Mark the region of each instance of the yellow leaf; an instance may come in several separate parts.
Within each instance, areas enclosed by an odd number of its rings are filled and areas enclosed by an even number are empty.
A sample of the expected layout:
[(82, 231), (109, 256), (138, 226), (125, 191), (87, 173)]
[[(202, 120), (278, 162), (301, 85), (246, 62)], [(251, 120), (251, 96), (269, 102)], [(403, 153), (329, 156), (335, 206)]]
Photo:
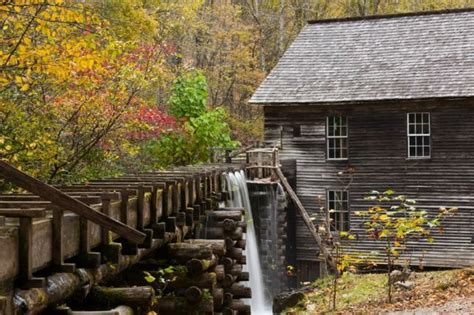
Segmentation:
[(29, 84), (25, 84), (21, 86), (20, 90), (23, 91), (27, 91), (30, 87), (30, 85)]

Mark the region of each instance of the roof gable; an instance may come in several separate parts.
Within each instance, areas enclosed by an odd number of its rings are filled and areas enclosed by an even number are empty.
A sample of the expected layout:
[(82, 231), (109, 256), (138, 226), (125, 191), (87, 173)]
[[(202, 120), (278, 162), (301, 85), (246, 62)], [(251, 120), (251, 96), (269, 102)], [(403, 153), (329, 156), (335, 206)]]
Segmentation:
[(474, 97), (474, 10), (427, 14), (413, 14), (383, 17), (355, 19), (338, 19), (307, 24), (297, 38), (254, 94), (249, 102), (256, 103), (311, 103), (352, 102), (386, 100), (458, 97)]

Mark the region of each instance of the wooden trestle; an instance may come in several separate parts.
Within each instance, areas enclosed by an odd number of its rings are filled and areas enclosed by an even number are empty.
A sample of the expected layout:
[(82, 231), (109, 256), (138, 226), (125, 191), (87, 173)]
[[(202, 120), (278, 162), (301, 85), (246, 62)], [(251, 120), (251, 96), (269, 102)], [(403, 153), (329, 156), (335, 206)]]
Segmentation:
[[(57, 306), (72, 299), (90, 302), (93, 294), (110, 292), (97, 285), (107, 282), (127, 270), (144, 266), (143, 259), (158, 269), (157, 261), (165, 259), (187, 267), (187, 273), (170, 282), (166, 292), (173, 289), (174, 294), (151, 300), (149, 294), (137, 294), (138, 302), (125, 293), (128, 298), (106, 304), (112, 308), (120, 301), (141, 313), (153, 308), (163, 314), (176, 314), (196, 309), (208, 314), (225, 310), (249, 313), (251, 308), (239, 299), (251, 297), (250, 289), (238, 282), (248, 280), (248, 274), (241, 270), (246, 261), (242, 251), (246, 245), (243, 239), (246, 228), (242, 209), (218, 209), (218, 202), (226, 200), (229, 195), (222, 180), (222, 173), (243, 169), (240, 165), (216, 164), (175, 168), (170, 170), (131, 174), (74, 185), (51, 187), (29, 177), (2, 162), (0, 166), (0, 176), (28, 190), (28, 193), (0, 195), (0, 313), (11, 314), (15, 311), (21, 314), (55, 313), (66, 314), (71, 311)], [(142, 292), (150, 292), (145, 287), (154, 286), (145, 282), (133, 284), (144, 288)], [(194, 252), (200, 253), (201, 257), (188, 256)], [(209, 291), (212, 299), (205, 299)]]

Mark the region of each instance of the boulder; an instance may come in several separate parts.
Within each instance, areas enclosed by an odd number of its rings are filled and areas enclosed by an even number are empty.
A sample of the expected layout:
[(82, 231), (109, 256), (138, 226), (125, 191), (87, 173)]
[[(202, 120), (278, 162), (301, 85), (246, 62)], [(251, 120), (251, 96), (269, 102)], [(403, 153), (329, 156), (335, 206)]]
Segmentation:
[(278, 314), (282, 312), (286, 309), (294, 306), (298, 303), (305, 298), (305, 294), (303, 292), (299, 291), (289, 291), (278, 294), (274, 297), (273, 302), (273, 312), (274, 314)]

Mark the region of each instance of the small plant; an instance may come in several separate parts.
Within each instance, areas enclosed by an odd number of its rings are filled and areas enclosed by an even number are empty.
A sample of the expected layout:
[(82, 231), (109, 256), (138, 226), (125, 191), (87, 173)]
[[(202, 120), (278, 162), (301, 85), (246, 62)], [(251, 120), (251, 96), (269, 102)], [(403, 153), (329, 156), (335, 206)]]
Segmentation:
[(154, 288), (157, 297), (162, 297), (166, 288), (170, 282), (174, 281), (180, 275), (187, 272), (187, 268), (184, 266), (173, 266), (171, 265), (167, 267), (160, 269), (156, 271), (143, 271), (144, 276), (144, 280)]
[(428, 215), (427, 211), (415, 208), (416, 200), (410, 199), (403, 195), (395, 195), (394, 191), (390, 189), (383, 192), (373, 191), (365, 199), (376, 203), (366, 211), (356, 212), (356, 215), (364, 218), (363, 225), (369, 237), (370, 238), (385, 243), (384, 253), (387, 261), (387, 292), (389, 304), (392, 302), (392, 288), (393, 282), (391, 278), (391, 272), (394, 265), (398, 264), (398, 259), (400, 255), (407, 247), (407, 241), (415, 239), (425, 239), (429, 242), (434, 242), (431, 233), (433, 229), (438, 228), (442, 231), (441, 223), (443, 219), (454, 214), (458, 208), (440, 208), (437, 214), (431, 218)]

